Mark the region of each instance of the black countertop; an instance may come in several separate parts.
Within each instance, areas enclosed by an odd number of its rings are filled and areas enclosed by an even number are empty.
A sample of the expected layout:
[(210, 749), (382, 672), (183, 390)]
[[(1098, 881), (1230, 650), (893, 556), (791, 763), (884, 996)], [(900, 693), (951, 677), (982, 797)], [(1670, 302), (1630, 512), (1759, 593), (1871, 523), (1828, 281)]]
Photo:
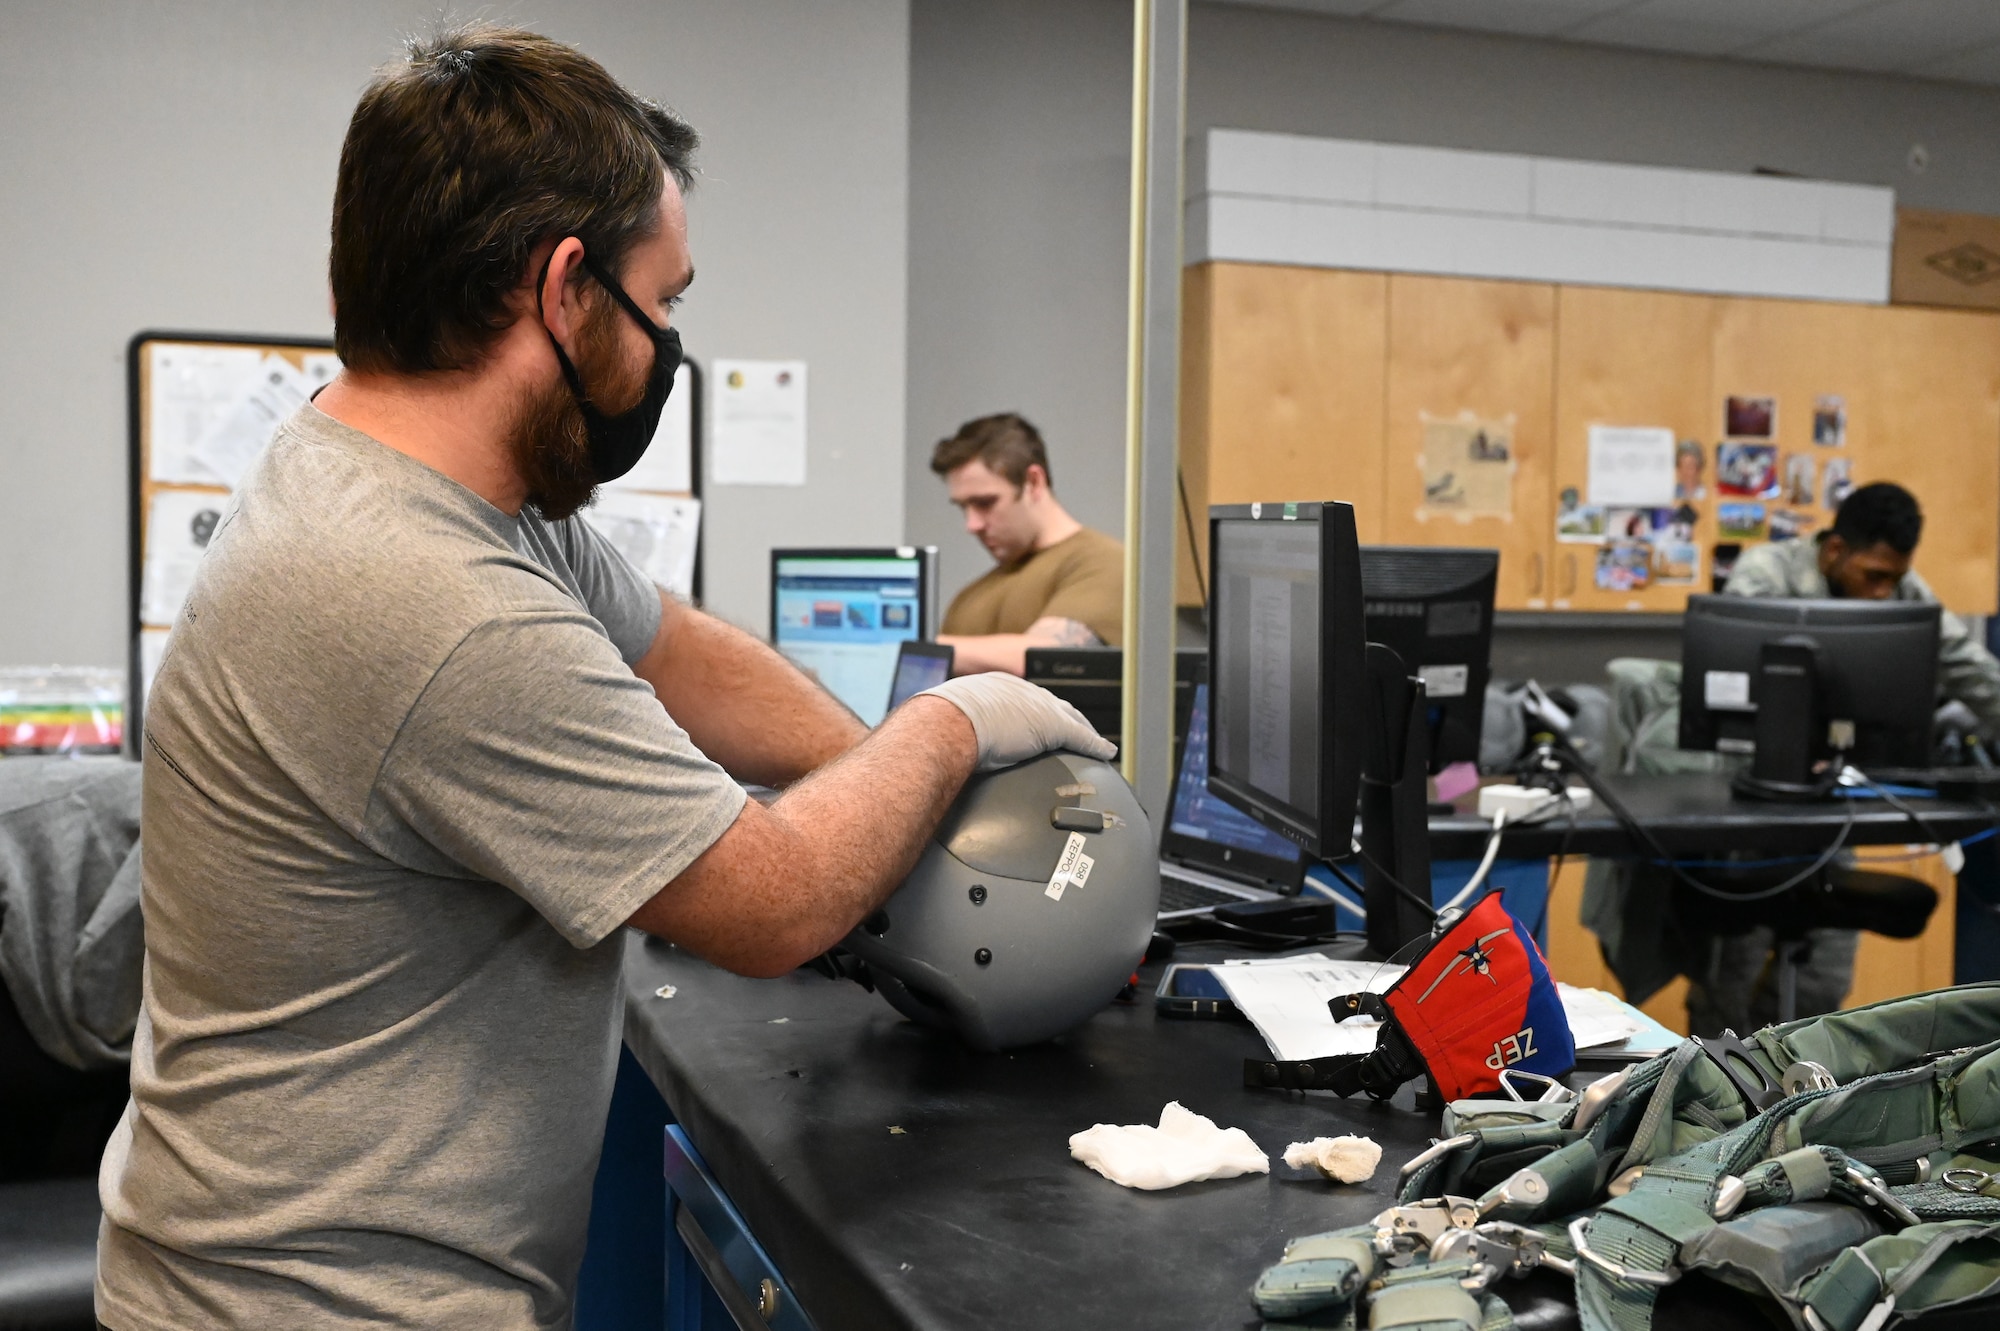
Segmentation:
[[(1789, 803), (1735, 798), (1724, 775), (1704, 774), (1599, 778), (1671, 855), (1705, 859), (1731, 850), (1763, 855), (1817, 855), (1841, 835), (1852, 802), (1853, 824), (1846, 837), (1851, 846), (1960, 840), (1993, 826), (2000, 816), (1991, 805), (1975, 799), (1911, 799), (1904, 801), (1923, 817), (1923, 825), (1882, 799)], [(1600, 801), (1570, 819), (1560, 815), (1542, 823), (1502, 830), (1502, 855), (1530, 859), (1558, 855), (1638, 856), (1645, 853)], [(1473, 815), (1434, 816), (1428, 825), (1433, 860), (1478, 859), (1491, 831), (1490, 823)]]
[[(803, 972), (772, 982), (735, 978), (658, 941), (628, 937), (626, 1042), (821, 1331), (855, 1328), (1254, 1328), (1260, 1324), (1246, 1290), (1292, 1236), (1362, 1223), (1391, 1202), (1398, 1166), (1432, 1141), (1437, 1117), (1413, 1111), (1408, 1087), (1393, 1104), (1245, 1090), (1240, 1060), (1265, 1048), (1252, 1027), (1231, 1022), (1156, 1019), (1149, 997), (1159, 967), (1147, 967), (1140, 1002), (1110, 1006), (1069, 1037), (1009, 1054), (980, 1055), (908, 1022), (860, 987)], [(1168, 1100), (1247, 1132), (1273, 1160), (1273, 1173), (1146, 1193), (1113, 1184), (1069, 1158), (1067, 1137), (1096, 1123), (1154, 1123)], [(1371, 1182), (1348, 1188), (1286, 1169), (1280, 1157), (1289, 1142), (1345, 1133), (1367, 1134), (1385, 1147), (1382, 1165)], [(1700, 1281), (1669, 1290), (1658, 1326), (1702, 1325), (1710, 1331), (1765, 1325), (1734, 1295)], [(1565, 1281), (1547, 1274), (1503, 1287), (1526, 1328), (1574, 1326)], [(1223, 953), (1184, 947), (1182, 961)]]

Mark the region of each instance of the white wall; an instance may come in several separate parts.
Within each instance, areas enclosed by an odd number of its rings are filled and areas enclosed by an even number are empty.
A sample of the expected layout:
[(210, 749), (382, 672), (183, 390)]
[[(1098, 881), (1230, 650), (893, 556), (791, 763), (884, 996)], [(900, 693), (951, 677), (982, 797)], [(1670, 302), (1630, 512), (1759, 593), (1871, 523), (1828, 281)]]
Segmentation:
[[(0, 663), (123, 663), (127, 609), (125, 342), (144, 327), (327, 336), (326, 241), (334, 168), (346, 120), (371, 68), (396, 54), (399, 34), (428, 24), (442, 7), (419, 0), (88, 5), (35, 0), (9, 5), (0, 58), (0, 308), (0, 641)], [(705, 576), (712, 606), (762, 633), (769, 545), (790, 542), (886, 542), (902, 536), (909, 19), (906, 0), (804, 5), (781, 0), (575, 0), (545, 12), (508, 2), (480, 9), (484, 17), (528, 24), (583, 47), (634, 88), (673, 104), (702, 131), (704, 177), (689, 205), (698, 279), (679, 320), (692, 356), (804, 357), (811, 365), (809, 485), (802, 489), (711, 489)]]
[[(926, 464), (931, 445), (961, 419), (1012, 404), (1047, 423), (1061, 491), (1087, 522), (1121, 532), (1131, 7), (1122, 0), (912, 0), (909, 524), (912, 535), (945, 547), (947, 586), (955, 587), (986, 566), (982, 550), (955, 532)], [(1905, 205), (2000, 213), (2000, 90), (1859, 74), (1789, 69), (1199, 3), (1190, 11), (1189, 130), (1223, 127), (1712, 170), (1778, 169), (1831, 180), (1893, 186)], [(1913, 176), (1904, 163), (1913, 142), (1929, 149), (1929, 170)]]

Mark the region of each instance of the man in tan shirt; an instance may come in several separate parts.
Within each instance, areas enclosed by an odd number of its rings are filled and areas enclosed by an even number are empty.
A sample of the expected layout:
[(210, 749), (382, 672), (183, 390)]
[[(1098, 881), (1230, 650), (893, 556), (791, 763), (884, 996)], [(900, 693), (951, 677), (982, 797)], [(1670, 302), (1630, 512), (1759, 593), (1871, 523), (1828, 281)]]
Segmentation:
[(1027, 648), (1117, 646), (1122, 640), (1124, 550), (1117, 539), (1081, 526), (1054, 496), (1045, 444), (1033, 425), (1017, 414), (1005, 413), (973, 420), (936, 446), (930, 466), (948, 483), (950, 499), (964, 514), (967, 531), (981, 541), (998, 565), (953, 598), (938, 641), (954, 647), (956, 672), (1002, 671), (1024, 674)]

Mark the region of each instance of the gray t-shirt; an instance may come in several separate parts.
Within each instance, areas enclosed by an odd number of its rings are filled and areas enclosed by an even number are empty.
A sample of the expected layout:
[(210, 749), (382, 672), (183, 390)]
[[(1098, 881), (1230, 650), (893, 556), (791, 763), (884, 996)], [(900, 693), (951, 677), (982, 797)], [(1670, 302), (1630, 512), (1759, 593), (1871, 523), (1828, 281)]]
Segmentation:
[(630, 668), (658, 631), (658, 591), (582, 522), (508, 516), (453, 481), (306, 405), (280, 431), (214, 536), (155, 682), (144, 719), (143, 894), (148, 963), (132, 1063), (133, 1100), (102, 1162), (97, 1314), (114, 1331), (191, 1327), (567, 1327), (620, 1037), (620, 924), (724, 833), (742, 807), (742, 790), (700, 753)]

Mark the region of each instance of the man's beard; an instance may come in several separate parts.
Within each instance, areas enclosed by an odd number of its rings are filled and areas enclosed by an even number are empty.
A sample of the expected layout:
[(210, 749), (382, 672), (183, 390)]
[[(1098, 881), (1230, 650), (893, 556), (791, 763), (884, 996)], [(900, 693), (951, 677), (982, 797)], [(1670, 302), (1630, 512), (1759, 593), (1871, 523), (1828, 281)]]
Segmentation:
[[(510, 448), (526, 490), (525, 503), (550, 522), (566, 519), (593, 500), (596, 486), (583, 413), (565, 378), (559, 374), (544, 386), (527, 391), (511, 432)], [(586, 311), (579, 330), (574, 364), (584, 389), (601, 412), (610, 416), (631, 409), (645, 392), (646, 373), (626, 374), (620, 363), (616, 322), (623, 314), (611, 299), (601, 298)]]

